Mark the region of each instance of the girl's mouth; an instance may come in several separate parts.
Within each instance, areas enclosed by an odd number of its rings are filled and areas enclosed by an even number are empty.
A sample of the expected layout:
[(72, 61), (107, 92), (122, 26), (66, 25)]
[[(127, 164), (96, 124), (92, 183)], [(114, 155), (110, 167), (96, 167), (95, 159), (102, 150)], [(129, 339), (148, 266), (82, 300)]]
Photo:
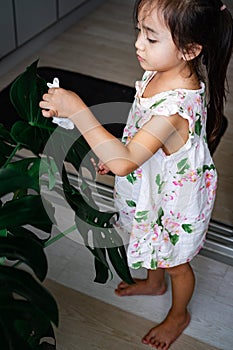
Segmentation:
[(143, 61), (145, 60), (139, 55), (137, 55), (138, 61), (142, 62)]

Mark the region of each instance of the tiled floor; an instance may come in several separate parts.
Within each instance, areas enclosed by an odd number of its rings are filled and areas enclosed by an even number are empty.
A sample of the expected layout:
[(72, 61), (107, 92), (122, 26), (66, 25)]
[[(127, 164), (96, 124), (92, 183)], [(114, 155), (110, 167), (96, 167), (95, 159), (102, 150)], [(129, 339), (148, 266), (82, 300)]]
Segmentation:
[[(60, 283), (93, 297), (130, 312), (148, 319), (157, 323), (163, 319), (169, 307), (171, 300), (171, 293), (169, 281), (168, 282), (168, 290), (165, 295), (156, 297), (138, 296), (119, 298), (114, 293), (114, 289), (120, 279), (114, 274), (114, 278), (105, 285), (101, 285), (93, 282), (95, 274), (94, 271), (93, 258), (85, 247), (81, 244), (74, 241), (75, 234), (71, 234), (71, 238), (65, 237), (55, 243), (47, 248), (49, 264), (49, 272), (48, 277)], [(233, 287), (233, 267), (220, 263), (199, 255), (194, 259), (192, 263), (196, 276), (197, 281), (196, 288), (190, 307), (192, 318), (191, 323), (184, 333), (223, 350), (231, 350), (233, 342), (232, 322), (233, 320), (233, 297), (232, 293)], [(137, 277), (144, 277), (144, 272), (137, 271)]]

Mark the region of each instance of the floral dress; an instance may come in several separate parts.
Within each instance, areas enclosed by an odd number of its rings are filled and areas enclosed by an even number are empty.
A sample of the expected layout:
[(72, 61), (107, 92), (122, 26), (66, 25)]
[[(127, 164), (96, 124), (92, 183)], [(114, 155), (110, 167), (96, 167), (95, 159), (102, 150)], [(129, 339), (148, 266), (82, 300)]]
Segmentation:
[(142, 126), (154, 115), (170, 116), (177, 113), (182, 117), (188, 120), (189, 126), (189, 137), (187, 143), (176, 152), (167, 156), (161, 148), (150, 158), (136, 170), (124, 177), (117, 176), (115, 182), (115, 205), (120, 214), (117, 224), (118, 229), (130, 233), (130, 237), (127, 252), (129, 267), (136, 269), (143, 267), (148, 269), (167, 268), (188, 262), (196, 255), (203, 246), (215, 198), (217, 179), (217, 173), (206, 142), (206, 120), (207, 114), (205, 94), (205, 86), (202, 82), (199, 90), (176, 89), (160, 93), (148, 98), (142, 97), (146, 86), (156, 72), (145, 72), (141, 81), (136, 82), (136, 93), (134, 102), (130, 111), (122, 139), (123, 144), (127, 144)]

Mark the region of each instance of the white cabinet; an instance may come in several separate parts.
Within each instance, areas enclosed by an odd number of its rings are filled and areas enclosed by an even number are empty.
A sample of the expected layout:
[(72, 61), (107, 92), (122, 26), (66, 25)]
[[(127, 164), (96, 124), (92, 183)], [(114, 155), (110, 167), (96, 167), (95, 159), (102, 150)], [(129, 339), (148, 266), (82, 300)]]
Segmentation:
[(84, 2), (86, 1), (84, 0), (58, 0), (58, 14), (59, 18), (60, 18), (67, 14), (74, 9), (80, 5)]
[(15, 9), (17, 40), (17, 44), (21, 45), (45, 29), (52, 24), (56, 22), (57, 18), (56, 0), (41, 0), (37, 1), (33, 0), (15, 0)]
[(0, 43), (1, 41), (0, 48), (0, 58), (12, 51), (16, 48), (15, 28), (14, 25), (13, 5), (12, 1), (6, 0), (1, 0), (0, 3)]
[[(107, 0), (0, 0), (0, 74), (14, 64), (13, 60), (18, 61), (27, 56), (37, 49), (37, 43), (41, 46), (64, 31), (64, 30)], [(11, 56), (12, 60), (7, 60)]]

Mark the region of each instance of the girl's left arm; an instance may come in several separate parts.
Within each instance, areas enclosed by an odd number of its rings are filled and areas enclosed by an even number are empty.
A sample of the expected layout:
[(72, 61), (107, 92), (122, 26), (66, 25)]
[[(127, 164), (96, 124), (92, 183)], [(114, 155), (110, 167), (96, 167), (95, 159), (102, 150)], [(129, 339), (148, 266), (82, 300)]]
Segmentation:
[(146, 123), (127, 145), (124, 144), (105, 129), (100, 123), (78, 95), (73, 92), (59, 88), (50, 88), (47, 94), (43, 94), (43, 100), (39, 103), (44, 117), (66, 117), (72, 120), (99, 159), (115, 174), (120, 176), (124, 176), (130, 173), (137, 168), (153, 155), (165, 142), (168, 137), (175, 131), (175, 121), (172, 122), (172, 118), (154, 116), (147, 124)]

